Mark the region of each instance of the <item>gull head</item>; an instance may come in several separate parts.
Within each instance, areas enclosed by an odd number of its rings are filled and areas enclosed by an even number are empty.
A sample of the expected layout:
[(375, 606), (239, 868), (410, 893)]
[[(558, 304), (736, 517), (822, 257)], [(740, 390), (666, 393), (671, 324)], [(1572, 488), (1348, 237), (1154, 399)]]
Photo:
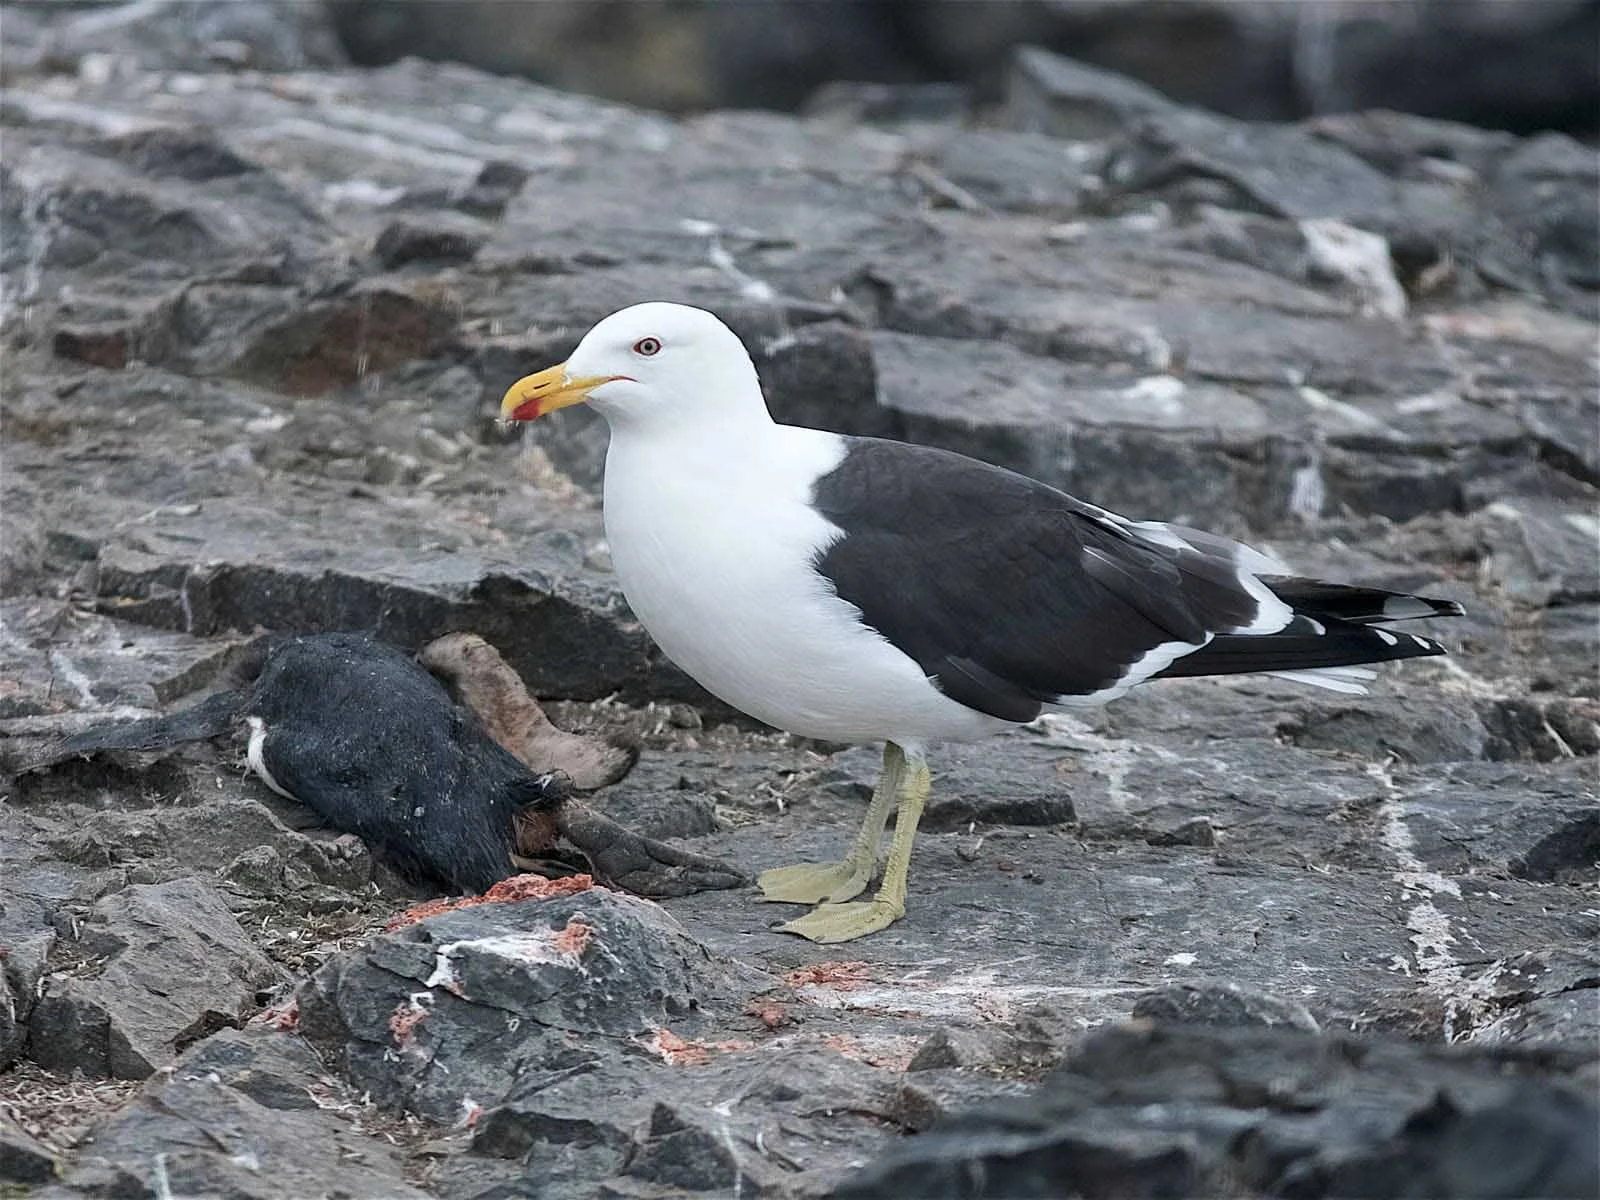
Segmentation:
[(506, 392), (501, 404), (501, 420), (528, 421), (561, 408), (587, 401), (615, 427), (713, 420), (767, 419), (755, 369), (740, 339), (712, 313), (675, 303), (649, 302), (625, 308), (603, 319), (586, 334), (567, 361), (518, 380)]

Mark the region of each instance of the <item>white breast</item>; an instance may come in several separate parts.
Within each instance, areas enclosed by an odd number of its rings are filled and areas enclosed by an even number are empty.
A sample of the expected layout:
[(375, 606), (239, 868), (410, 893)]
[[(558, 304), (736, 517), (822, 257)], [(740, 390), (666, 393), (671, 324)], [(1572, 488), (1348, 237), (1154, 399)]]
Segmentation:
[(629, 605), (666, 654), (710, 692), (756, 718), (799, 735), (844, 741), (892, 740), (909, 745), (982, 736), (1005, 725), (940, 695), (913, 660), (859, 621), (857, 608), (839, 599), (812, 563), (841, 532), (808, 505), (813, 481), (839, 463), (846, 445), (836, 434), (768, 424), (741, 432), (739, 440), (696, 438), (630, 437), (627, 430), (614, 429), (607, 461), (604, 497), (606, 530), (615, 567)]
[(247, 721), (249, 732), (246, 755), (248, 765), (271, 790), (292, 801), (297, 799), (280, 785), (271, 774), (264, 761), (264, 745), (267, 731), (263, 719), (258, 716), (248, 716)]

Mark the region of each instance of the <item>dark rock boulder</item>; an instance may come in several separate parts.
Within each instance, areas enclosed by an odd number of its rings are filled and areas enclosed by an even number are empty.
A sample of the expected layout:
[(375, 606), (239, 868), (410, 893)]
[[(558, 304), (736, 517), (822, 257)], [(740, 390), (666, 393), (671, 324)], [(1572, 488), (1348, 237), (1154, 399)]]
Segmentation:
[(39, 1185), (52, 1181), (59, 1170), (58, 1160), (50, 1149), (13, 1124), (8, 1118), (0, 1115), (0, 1183), (24, 1185)]
[[(50, 956), (57, 942), (57, 933), (50, 921), (51, 911), (45, 901), (18, 888), (0, 895), (0, 1010), (0, 1069), (4, 1069), (22, 1055), (27, 1034), (27, 1022), (35, 1006)], [(16, 870), (19, 864), (13, 861), (6, 864), (10, 870)]]
[(1575, 1078), (1550, 1078), (1548, 1059), (1321, 1037), (1283, 1030), (1202, 1030), (1158, 1025), (1109, 1029), (1090, 1036), (1030, 1097), (963, 1113), (902, 1144), (832, 1194), (840, 1200), (888, 1200), (904, 1196), (981, 1198), (1156, 1196), (1192, 1194), (1397, 1197), (1435, 1195), (1584, 1197), (1600, 1184), (1600, 1111)]
[(1314, 113), (1384, 108), (1493, 127), (1531, 131), (1549, 127), (1592, 128), (1595, 114), (1592, 98), (1600, 91), (1600, 65), (1589, 51), (1600, 36), (1600, 9), (1585, 0), (1555, 0), (1506, 8), (1487, 0), (1423, 0), (1419, 3), (1340, 10), (1336, 5), (1315, 11), (1297, 32), (1295, 61), (1302, 102)]
[(1304, 1006), (1273, 995), (1230, 984), (1210, 985), (1175, 984), (1147, 993), (1135, 1002), (1131, 1010), (1133, 1018), (1171, 1025), (1196, 1025), (1234, 1027), (1257, 1026), (1285, 1026), (1314, 1033), (1319, 1031), (1318, 1024)]
[(405, 1180), (401, 1156), (382, 1140), (366, 1136), (348, 1114), (362, 1112), (360, 1101), (325, 1073), (305, 1045), (288, 1034), (257, 1028), (227, 1032), (198, 1046), (150, 1083), (123, 1109), (96, 1129), (92, 1143), (75, 1157), (60, 1186), (45, 1195), (227, 1195), (246, 1200), (276, 1200), (281, 1197), (347, 1194), (421, 1200), (430, 1194)]
[[(819, 98), (837, 104), (838, 81), (865, 81), (911, 104), (879, 101), (856, 109), (875, 119), (917, 119), (924, 110), (914, 103), (940, 84), (962, 97), (962, 109), (993, 98), (1015, 47), (1033, 45), (1075, 55), (1098, 68), (1126, 74), (1176, 99), (1251, 120), (1283, 120), (1314, 113), (1390, 108), (1515, 130), (1595, 128), (1597, 14), (1588, 0), (1553, 0), (1510, 6), (1490, 0), (1411, 0), (1383, 5), (1236, 4), (1223, 0), (1088, 0), (1064, 6), (1021, 0), (932, 0), (907, 7), (884, 0), (817, 0), (803, 5), (691, 3), (664, 5), (637, 0), (552, 0), (526, 8), (484, 0), (417, 0), (398, 9), (379, 0), (329, 0), (331, 18), (354, 61), (375, 66), (416, 54), (537, 79), (559, 87), (667, 109), (817, 107)], [(1057, 71), (1025, 62), (1041, 91), (1058, 88), (1069, 102), (1079, 94)]]
[(214, 887), (194, 877), (161, 884), (131, 886), (100, 901), (72, 938), (60, 942), (29, 1024), (29, 1056), (49, 1069), (140, 1080), (169, 1063), (186, 1048), (227, 1026), (238, 1026), (258, 1005), (258, 994), (281, 980), (277, 968), (251, 943)]
[(607, 1061), (663, 1027), (677, 1026), (693, 1033), (703, 1022), (701, 1008), (738, 973), (720, 965), (657, 905), (595, 887), (559, 899), (478, 905), (399, 929), (324, 967), (299, 994), (301, 1031), (378, 1103), (450, 1123), (468, 1107), (496, 1107), (528, 1071), (604, 1069)]

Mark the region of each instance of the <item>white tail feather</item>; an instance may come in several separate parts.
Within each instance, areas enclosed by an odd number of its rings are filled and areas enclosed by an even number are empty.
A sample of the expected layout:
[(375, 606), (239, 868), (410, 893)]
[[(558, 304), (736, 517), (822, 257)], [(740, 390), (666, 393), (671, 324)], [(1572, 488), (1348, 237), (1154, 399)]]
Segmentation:
[(1369, 691), (1363, 684), (1376, 678), (1376, 672), (1359, 666), (1336, 666), (1288, 671), (1275, 671), (1266, 673), (1275, 677), (1350, 695), (1365, 695)]

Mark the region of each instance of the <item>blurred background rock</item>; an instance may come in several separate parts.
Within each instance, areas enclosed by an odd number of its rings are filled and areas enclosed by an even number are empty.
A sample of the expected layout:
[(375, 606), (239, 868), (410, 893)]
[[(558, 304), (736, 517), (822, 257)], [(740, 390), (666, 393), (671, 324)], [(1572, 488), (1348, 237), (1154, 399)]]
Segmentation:
[[(376, 66), (407, 56), (454, 61), (567, 89), (679, 113), (717, 108), (834, 109), (869, 117), (910, 103), (914, 116), (967, 116), (1000, 97), (1015, 47), (1035, 44), (1143, 81), (1174, 99), (1248, 119), (1281, 120), (1383, 107), (1518, 132), (1555, 129), (1592, 137), (1600, 128), (1600, 0), (110, 0), (91, 3), (52, 0), (3, 6), (6, 71), (71, 70), (86, 56), (134, 57), (144, 67), (292, 69), (347, 61)], [(888, 86), (874, 89), (828, 87), (840, 81)]]

